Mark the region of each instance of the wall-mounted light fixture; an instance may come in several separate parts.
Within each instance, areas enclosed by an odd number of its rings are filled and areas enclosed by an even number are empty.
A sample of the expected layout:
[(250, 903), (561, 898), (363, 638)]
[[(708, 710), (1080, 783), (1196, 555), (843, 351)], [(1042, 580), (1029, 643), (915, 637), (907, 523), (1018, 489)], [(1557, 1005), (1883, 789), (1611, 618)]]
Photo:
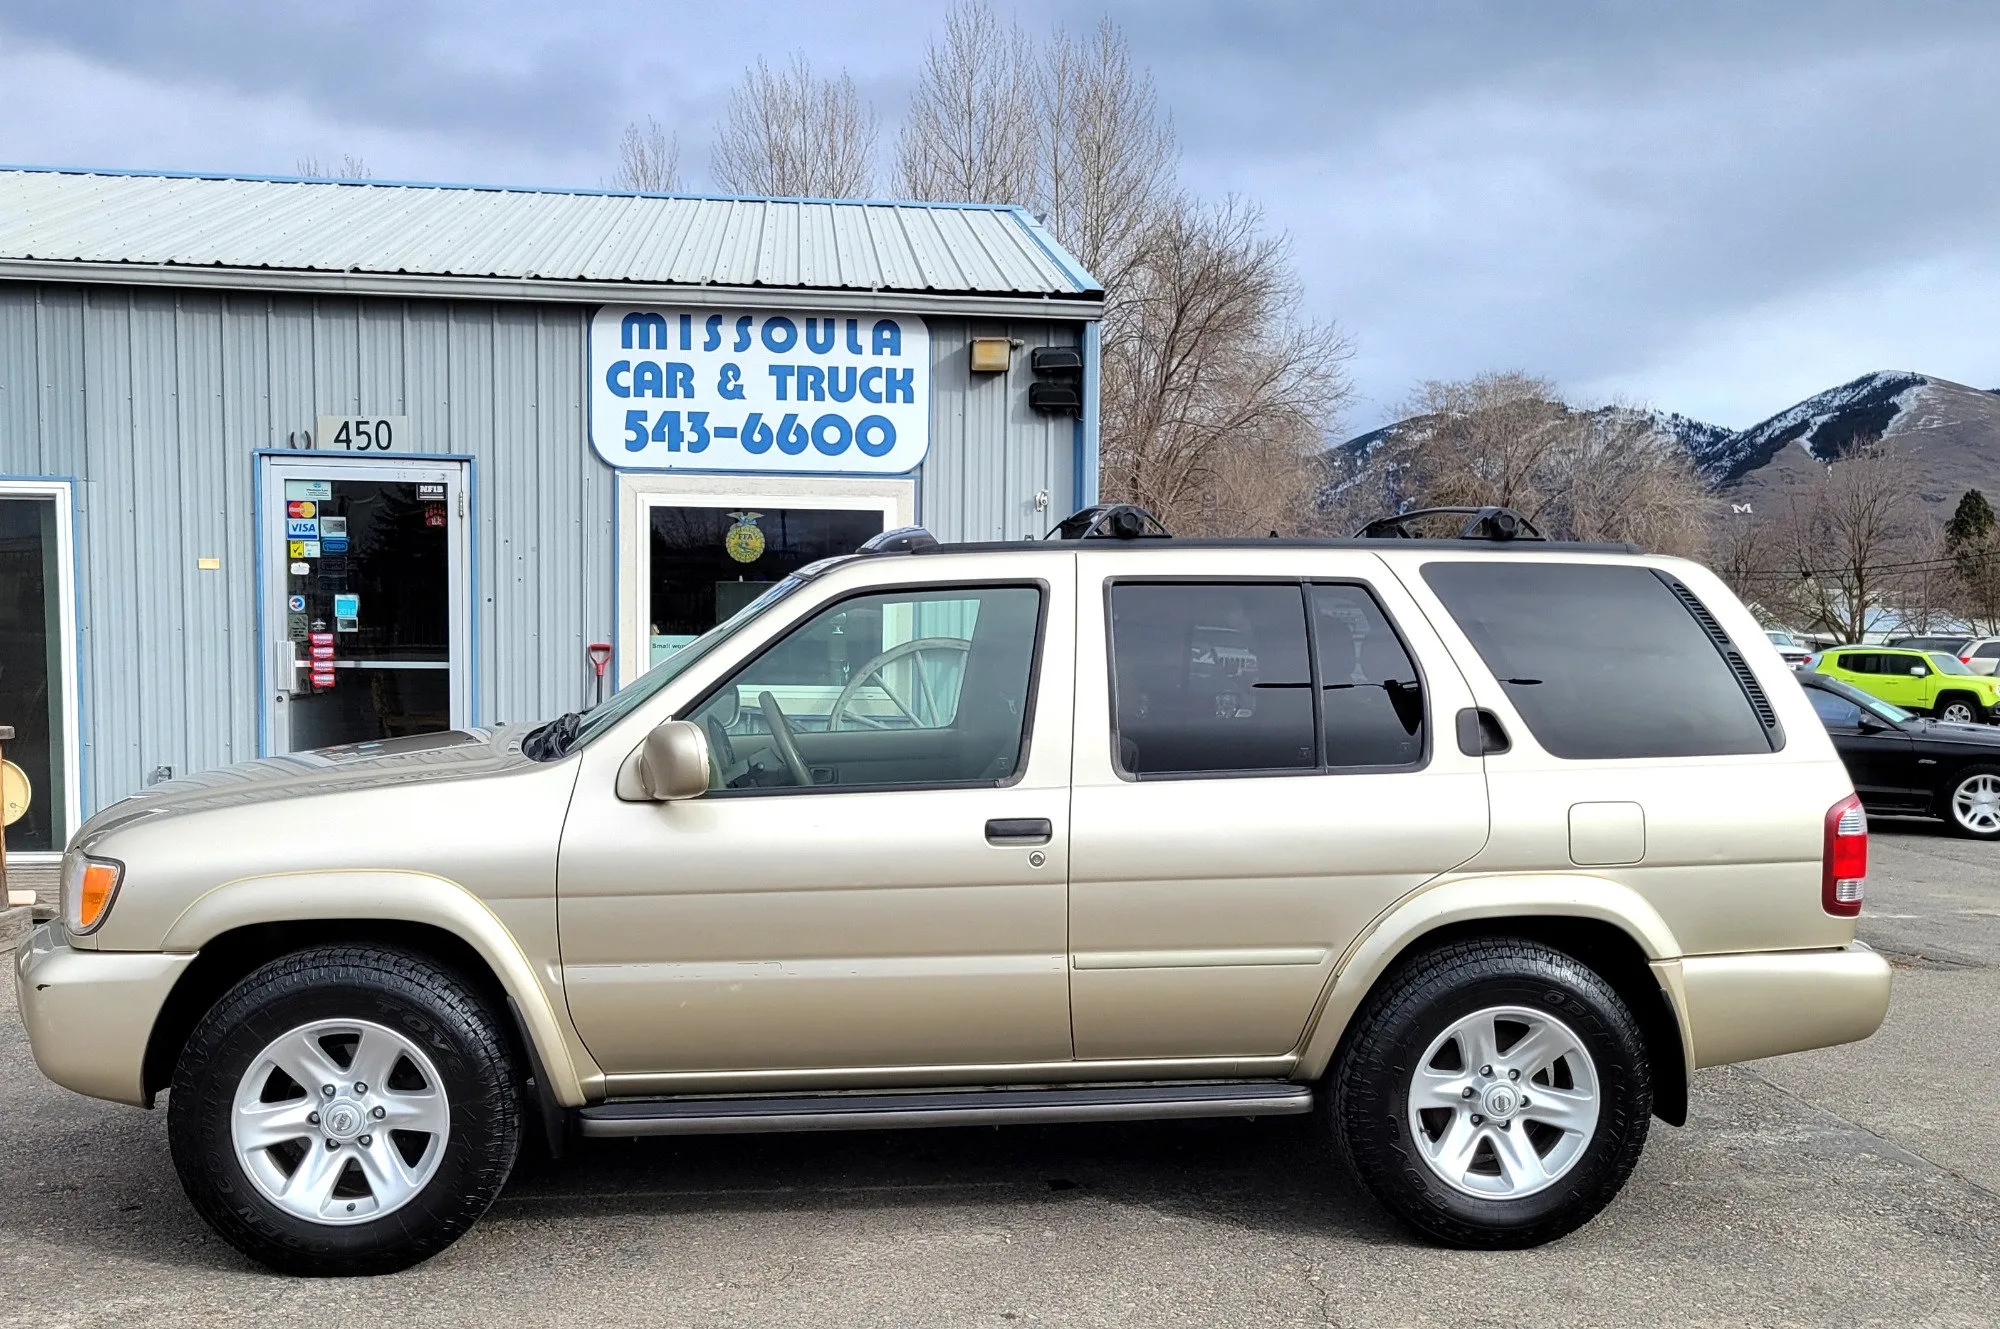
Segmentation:
[(973, 339), (971, 343), (971, 370), (976, 373), (1005, 373), (1010, 367), (1013, 342), (1010, 338), (998, 337), (982, 337)]

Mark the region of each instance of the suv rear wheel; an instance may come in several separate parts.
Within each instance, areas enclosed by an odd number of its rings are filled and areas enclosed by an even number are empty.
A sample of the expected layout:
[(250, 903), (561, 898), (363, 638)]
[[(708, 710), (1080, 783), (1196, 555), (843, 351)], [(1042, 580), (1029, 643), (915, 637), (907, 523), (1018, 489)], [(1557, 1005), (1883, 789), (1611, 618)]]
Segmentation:
[(1571, 956), (1529, 940), (1503, 939), (1452, 944), (1418, 957), (1391, 973), (1363, 1007), (1335, 1071), (1331, 1107), (1338, 1146), (1369, 1190), (1400, 1219), (1443, 1244), (1475, 1248), (1526, 1247), (1556, 1239), (1588, 1221), (1616, 1195), (1642, 1151), (1653, 1103), (1643, 1034), (1625, 1004), (1601, 977)]
[(263, 966), (226, 993), (195, 1027), (178, 1061), (169, 1100), (170, 1143), (177, 1170), (196, 1209), (221, 1236), (250, 1257), (282, 1272), (327, 1275), (383, 1273), (407, 1267), (443, 1249), (472, 1225), (500, 1193), (516, 1159), (521, 1133), (519, 1082), (507, 1040), (487, 1004), (457, 976), (414, 953), (345, 944), (295, 953)]

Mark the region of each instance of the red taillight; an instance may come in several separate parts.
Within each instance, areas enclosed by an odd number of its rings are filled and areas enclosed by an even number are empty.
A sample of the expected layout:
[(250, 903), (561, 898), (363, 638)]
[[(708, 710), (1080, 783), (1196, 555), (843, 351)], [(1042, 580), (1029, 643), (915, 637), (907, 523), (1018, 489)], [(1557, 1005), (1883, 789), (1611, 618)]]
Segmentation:
[(1961, 663), (1969, 665), (1971, 664), (1974, 658), (1972, 655), (1964, 655), (1958, 658), (1960, 658)]
[(1868, 832), (1865, 812), (1858, 796), (1850, 795), (1830, 808), (1825, 818), (1822, 895), (1823, 908), (1831, 915), (1852, 917), (1859, 914), (1862, 905), (1867, 867)]

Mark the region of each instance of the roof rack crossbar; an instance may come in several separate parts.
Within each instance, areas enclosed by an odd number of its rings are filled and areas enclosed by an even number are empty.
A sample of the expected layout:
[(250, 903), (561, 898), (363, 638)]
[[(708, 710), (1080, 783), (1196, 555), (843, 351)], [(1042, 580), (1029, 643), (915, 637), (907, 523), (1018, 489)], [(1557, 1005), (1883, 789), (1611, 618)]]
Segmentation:
[(1461, 507), (1449, 506), (1418, 509), (1409, 512), (1376, 519), (1363, 526), (1357, 534), (1357, 539), (1418, 539), (1411, 525), (1422, 519), (1443, 516), (1463, 516), (1468, 518), (1455, 538), (1503, 543), (1517, 540), (1546, 541), (1547, 537), (1523, 514), (1504, 506)]

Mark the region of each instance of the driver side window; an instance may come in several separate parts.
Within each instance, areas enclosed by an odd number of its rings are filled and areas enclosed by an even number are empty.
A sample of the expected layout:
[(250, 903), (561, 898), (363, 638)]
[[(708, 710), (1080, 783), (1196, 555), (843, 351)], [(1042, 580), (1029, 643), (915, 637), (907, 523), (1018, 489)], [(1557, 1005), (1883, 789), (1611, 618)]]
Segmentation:
[(827, 607), (762, 652), (685, 717), (705, 728), (711, 751), (710, 788), (717, 791), (995, 784), (1011, 779), (1020, 764), (1040, 622), (1041, 592), (1031, 586), (910, 589), (852, 597)]

